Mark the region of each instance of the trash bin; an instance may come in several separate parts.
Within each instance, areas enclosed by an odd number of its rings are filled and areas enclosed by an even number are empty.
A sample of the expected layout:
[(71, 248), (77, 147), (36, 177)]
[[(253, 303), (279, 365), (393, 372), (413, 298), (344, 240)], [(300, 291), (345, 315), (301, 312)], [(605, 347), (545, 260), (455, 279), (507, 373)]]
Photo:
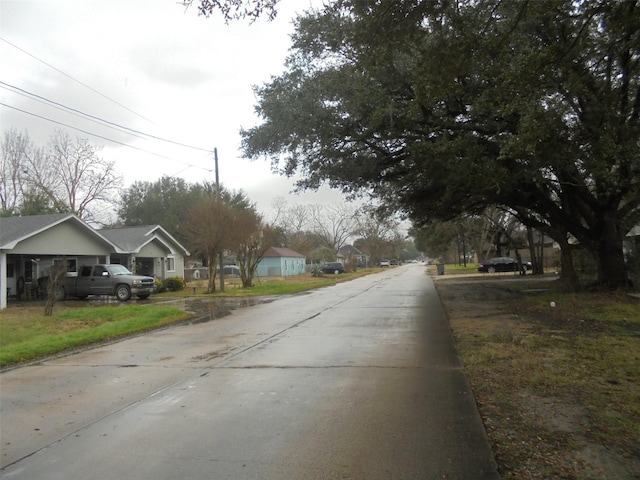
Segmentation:
[(437, 264), (437, 274), (440, 275), (444, 275), (444, 267), (445, 267), (444, 263), (439, 263), (441, 264)]

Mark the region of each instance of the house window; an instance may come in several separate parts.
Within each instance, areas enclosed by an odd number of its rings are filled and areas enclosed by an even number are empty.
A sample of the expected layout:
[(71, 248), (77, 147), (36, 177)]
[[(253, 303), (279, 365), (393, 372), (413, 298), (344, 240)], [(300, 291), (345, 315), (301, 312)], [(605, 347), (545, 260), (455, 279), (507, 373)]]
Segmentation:
[(66, 262), (65, 269), (66, 273), (76, 277), (77, 273), (77, 258), (70, 258), (68, 259), (54, 259), (54, 266), (56, 270), (61, 263)]
[(167, 257), (166, 260), (166, 267), (168, 272), (174, 272), (175, 270), (175, 258), (173, 257)]

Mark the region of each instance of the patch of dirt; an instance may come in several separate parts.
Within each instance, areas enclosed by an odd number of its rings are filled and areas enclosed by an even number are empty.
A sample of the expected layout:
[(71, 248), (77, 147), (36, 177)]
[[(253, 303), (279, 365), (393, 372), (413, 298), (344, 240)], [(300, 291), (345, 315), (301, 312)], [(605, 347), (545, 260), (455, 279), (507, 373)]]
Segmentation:
[[(553, 321), (539, 313), (532, 317), (523, 316), (514, 305), (530, 291), (540, 291), (554, 288), (551, 278), (547, 286), (538, 279), (489, 277), (473, 275), (433, 276), (442, 304), (447, 312), (458, 350), (464, 362), (465, 372), (471, 384), (500, 472), (504, 479), (532, 480), (537, 479), (640, 479), (640, 437), (606, 443), (607, 433), (602, 431), (602, 426), (594, 427), (590, 418), (594, 407), (580, 394), (572, 395), (571, 386), (565, 391), (555, 385), (562, 384), (555, 369), (560, 365), (574, 361), (570, 349), (550, 348), (546, 341), (554, 345), (572, 341), (556, 331)], [(549, 377), (549, 385), (533, 392), (529, 385), (535, 384), (534, 376)]]

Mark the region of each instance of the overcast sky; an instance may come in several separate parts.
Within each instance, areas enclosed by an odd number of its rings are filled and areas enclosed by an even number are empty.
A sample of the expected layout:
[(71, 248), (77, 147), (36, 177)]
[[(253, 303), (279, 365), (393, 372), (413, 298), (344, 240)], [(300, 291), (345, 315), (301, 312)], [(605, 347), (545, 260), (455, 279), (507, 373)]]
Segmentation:
[[(26, 130), (37, 146), (44, 146), (55, 129), (63, 129), (73, 137), (87, 137), (92, 144), (102, 146), (101, 156), (115, 162), (127, 185), (135, 181), (154, 181), (164, 175), (181, 177), (190, 182), (215, 181), (213, 149), (218, 149), (220, 181), (228, 188), (244, 190), (263, 212), (269, 211), (273, 198), (289, 195), (293, 181), (272, 175), (266, 160), (251, 161), (241, 158), (239, 129), (254, 126), (258, 121), (254, 114), (255, 98), (251, 86), (263, 84), (282, 72), (293, 29), (291, 22), (294, 15), (319, 2), (315, 0), (281, 0), (277, 20), (270, 22), (263, 18), (252, 24), (240, 20), (226, 26), (219, 16), (207, 18), (199, 16), (195, 7), (186, 9), (173, 0), (0, 0), (0, 102), (9, 106), (0, 106), (2, 132), (12, 127), (21, 132)], [(112, 129), (34, 99), (33, 95), (140, 132), (202, 149), (186, 148), (162, 141), (141, 138)], [(323, 203), (339, 201), (339, 194), (324, 193), (288, 197), (289, 203)]]

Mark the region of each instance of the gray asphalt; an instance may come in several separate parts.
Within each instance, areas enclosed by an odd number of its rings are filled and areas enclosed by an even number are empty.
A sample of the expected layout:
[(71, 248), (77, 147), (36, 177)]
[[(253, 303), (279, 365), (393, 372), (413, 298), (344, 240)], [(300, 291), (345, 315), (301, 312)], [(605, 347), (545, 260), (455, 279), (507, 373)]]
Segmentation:
[(7, 479), (262, 479), (499, 479), (475, 402), (454, 347), (447, 320), (430, 278), (420, 265), (408, 265), (313, 292), (244, 308), (218, 320), (162, 330), (80, 353), (1, 373), (0, 383), (1, 476)]

